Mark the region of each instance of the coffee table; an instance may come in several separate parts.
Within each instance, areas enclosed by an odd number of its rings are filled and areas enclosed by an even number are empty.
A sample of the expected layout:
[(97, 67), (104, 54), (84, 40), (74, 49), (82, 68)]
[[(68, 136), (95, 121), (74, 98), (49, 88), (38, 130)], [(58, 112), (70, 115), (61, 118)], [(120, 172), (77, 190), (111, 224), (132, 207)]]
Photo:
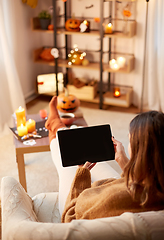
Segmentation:
[[(37, 152), (41, 152), (50, 151), (49, 141), (49, 137), (45, 137), (40, 139), (35, 139), (36, 143), (34, 146), (25, 145), (17, 139), (14, 136), (14, 141), (16, 153), (16, 157), (17, 165), (18, 169), (19, 181), (25, 190), (27, 191), (26, 179), (25, 166), (24, 158), (24, 154), (34, 153)], [(78, 116), (73, 123), (74, 124), (78, 126), (87, 126), (87, 124), (84, 118), (82, 117), (78, 118)], [(33, 115), (27, 115), (27, 120), (30, 119), (30, 118), (36, 120), (34, 121), (39, 121), (43, 120), (38, 113)]]

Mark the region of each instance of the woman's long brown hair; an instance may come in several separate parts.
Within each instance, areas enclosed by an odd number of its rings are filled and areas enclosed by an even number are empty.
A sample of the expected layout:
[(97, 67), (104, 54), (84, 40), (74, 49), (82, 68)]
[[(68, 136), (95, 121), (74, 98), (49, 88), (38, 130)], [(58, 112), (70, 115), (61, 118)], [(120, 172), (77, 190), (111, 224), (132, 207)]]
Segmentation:
[(149, 111), (138, 115), (131, 121), (129, 130), (130, 134), (131, 156), (129, 163), (126, 166), (124, 170), (124, 174), (126, 181), (127, 186), (134, 200), (138, 201), (139, 199), (141, 205), (145, 205), (149, 200), (149, 196), (154, 193), (163, 200), (164, 198), (164, 114), (161, 112), (153, 111)]

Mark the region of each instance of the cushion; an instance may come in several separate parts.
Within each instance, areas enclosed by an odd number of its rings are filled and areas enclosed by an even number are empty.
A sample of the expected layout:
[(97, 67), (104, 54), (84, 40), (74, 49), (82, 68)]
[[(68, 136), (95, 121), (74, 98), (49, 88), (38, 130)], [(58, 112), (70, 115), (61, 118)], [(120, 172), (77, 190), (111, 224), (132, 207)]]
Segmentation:
[(59, 212), (58, 199), (58, 192), (54, 192), (50, 193), (42, 193), (38, 194), (32, 198), (33, 202), (33, 208), (39, 222), (46, 222), (57, 223), (61, 222), (61, 217)]

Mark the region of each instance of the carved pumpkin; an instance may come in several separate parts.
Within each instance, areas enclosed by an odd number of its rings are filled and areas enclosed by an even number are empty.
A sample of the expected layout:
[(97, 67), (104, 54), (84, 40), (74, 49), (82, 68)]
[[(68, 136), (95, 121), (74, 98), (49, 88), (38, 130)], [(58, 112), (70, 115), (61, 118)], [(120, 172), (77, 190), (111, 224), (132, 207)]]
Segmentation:
[(72, 19), (68, 19), (65, 24), (65, 26), (66, 30), (74, 32), (76, 32), (80, 31), (80, 26), (81, 22), (77, 19), (76, 19), (70, 18)]
[(63, 93), (58, 96), (58, 100), (57, 109), (62, 112), (66, 113), (67, 112), (72, 112), (77, 111), (75, 110), (79, 107), (80, 103), (79, 99), (75, 96), (73, 95), (69, 95), (68, 91), (69, 90), (65, 89), (65, 93)]

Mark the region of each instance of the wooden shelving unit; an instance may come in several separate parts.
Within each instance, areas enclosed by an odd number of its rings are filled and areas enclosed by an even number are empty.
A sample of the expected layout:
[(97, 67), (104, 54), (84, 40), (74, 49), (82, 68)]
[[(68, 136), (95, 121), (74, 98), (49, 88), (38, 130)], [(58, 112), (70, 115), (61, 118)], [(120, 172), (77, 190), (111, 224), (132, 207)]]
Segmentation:
[[(131, 72), (134, 68), (134, 56), (133, 54), (131, 55), (126, 56), (127, 58), (127, 65), (123, 68), (118, 69), (120, 70), (114, 70), (109, 67), (109, 64), (103, 64), (104, 71), (106, 72), (123, 73), (127, 73)], [(58, 65), (59, 67), (72, 68), (81, 68), (91, 70), (95, 70), (99, 71), (100, 70), (99, 66), (99, 62), (90, 62), (87, 66), (79, 65), (68, 65), (68, 60), (63, 59), (59, 59), (58, 61)], [(51, 66), (54, 66), (55, 64), (56, 63), (52, 60), (53, 61), (48, 61), (44, 60), (39, 57), (44, 48), (45, 47), (41, 47), (41, 48), (34, 50), (33, 55), (33, 59), (35, 63), (44, 64)]]
[[(133, 71), (135, 59), (134, 54), (125, 54), (121, 53), (122, 57), (124, 54), (126, 58), (126, 65), (118, 70), (114, 70), (110, 67), (108, 63), (103, 62), (103, 39), (108, 37), (111, 45), (111, 39), (118, 38), (124, 38), (128, 39), (135, 36), (136, 28), (136, 21), (132, 20), (128, 21), (128, 29), (126, 33), (119, 31), (115, 31), (111, 34), (105, 34), (103, 28), (104, 28), (103, 19), (103, 6), (104, 2), (115, 2), (115, 0), (99, 0), (101, 3), (100, 11), (101, 21), (100, 20), (101, 29), (95, 30), (91, 29), (90, 32), (74, 32), (66, 31), (65, 28), (57, 28), (54, 18), (54, 30), (42, 30), (40, 26), (39, 20), (38, 16), (31, 19), (31, 27), (34, 32), (42, 32), (46, 34), (54, 34), (54, 46), (52, 47), (58, 48), (56, 38), (56, 34), (62, 34), (66, 36), (64, 41), (67, 41), (67, 36), (76, 35), (89, 37), (90, 36), (100, 36), (100, 50), (101, 56), (99, 62), (89, 62), (88, 66), (80, 65), (68, 65), (68, 59), (58, 59), (54, 61), (47, 61), (40, 58), (40, 55), (44, 48), (45, 47), (41, 47), (33, 51), (33, 59), (35, 63), (48, 65), (54, 67), (55, 73), (57, 73), (59, 67), (66, 68), (68, 73), (68, 69), (74, 68), (78, 68), (88, 70), (95, 70), (100, 72), (100, 87), (103, 83), (102, 72), (113, 73), (122, 73), (127, 74)], [(94, 98), (81, 95), (79, 95), (79, 99), (85, 101), (95, 103), (99, 103), (101, 109), (103, 104), (117, 106), (125, 107), (129, 107), (131, 103), (132, 95), (132, 88), (127, 91), (126, 93), (122, 94), (119, 98), (115, 98), (112, 92), (108, 91), (104, 94), (102, 91), (102, 87), (100, 88), (99, 94), (97, 93)], [(120, 0), (123, 2), (134, 2), (137, 0)], [(56, 0), (52, 0), (54, 9), (56, 8)], [(56, 93), (52, 92), (45, 95), (56, 95)], [(66, 12), (67, 3), (65, 1), (64, 6)], [(114, 21), (123, 21), (123, 19), (114, 19)], [(65, 14), (65, 22), (67, 18), (67, 14)], [(111, 54), (110, 50), (109, 48), (110, 56)], [(112, 54), (117, 54), (116, 52)], [(67, 49), (64, 50), (67, 52)], [(67, 43), (66, 46), (67, 48)], [(76, 90), (75, 93), (76, 95)]]
[[(127, 22), (129, 23), (129, 30), (126, 34), (122, 32), (118, 31), (116, 31), (111, 34), (104, 33), (104, 37), (113, 38), (133, 38), (131, 37), (135, 36), (136, 28), (136, 22), (135, 20)], [(100, 34), (101, 33), (97, 30), (92, 30), (89, 32), (74, 32), (66, 31), (65, 28), (57, 28), (57, 34), (74, 35), (86, 35), (99, 36)], [(36, 17), (31, 19), (31, 26), (33, 31), (39, 32), (43, 32), (51, 34), (55, 33), (54, 32), (54, 30), (42, 30), (40, 26), (39, 19), (40, 18)]]

